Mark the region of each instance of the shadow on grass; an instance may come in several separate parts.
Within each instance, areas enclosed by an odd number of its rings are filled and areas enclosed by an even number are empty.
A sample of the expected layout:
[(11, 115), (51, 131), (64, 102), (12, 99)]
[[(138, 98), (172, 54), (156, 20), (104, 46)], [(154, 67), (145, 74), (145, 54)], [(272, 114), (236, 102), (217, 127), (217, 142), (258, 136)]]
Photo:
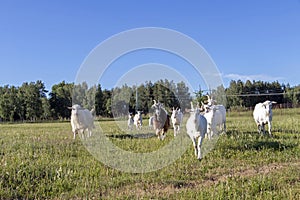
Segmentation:
[(283, 143), (279, 141), (274, 141), (274, 139), (279, 138), (275, 135), (274, 134), (272, 138), (269, 134), (260, 134), (257, 132), (248, 132), (250, 131), (242, 132), (238, 132), (234, 130), (232, 131), (227, 131), (226, 136), (232, 139), (232, 136), (234, 141), (233, 141), (223, 145), (225, 145), (228, 147), (225, 147), (234, 150), (255, 150), (259, 151), (265, 149), (271, 149), (275, 151), (281, 151), (295, 148), (295, 147), (299, 145), (295, 144), (289, 144)]
[(263, 135), (264, 134), (260, 134), (256, 131), (246, 131), (232, 130), (228, 130), (227, 129), (226, 134), (228, 137), (234, 136), (233, 137), (258, 137), (256, 138), (263, 137), (271, 137), (267, 134)]
[(146, 139), (154, 137), (155, 137), (157, 136), (153, 133), (142, 133), (138, 134), (114, 134), (106, 135), (107, 137), (119, 139)]
[(272, 133), (273, 132), (275, 132), (289, 134), (300, 134), (300, 131), (296, 130), (288, 129), (273, 129)]
[(289, 149), (291, 149), (297, 146), (298, 145), (290, 144), (284, 144), (280, 142), (276, 141), (257, 141), (249, 144), (245, 144), (245, 147), (247, 147), (247, 149), (253, 149), (258, 150), (267, 149), (271, 149), (275, 151), (281, 151)]

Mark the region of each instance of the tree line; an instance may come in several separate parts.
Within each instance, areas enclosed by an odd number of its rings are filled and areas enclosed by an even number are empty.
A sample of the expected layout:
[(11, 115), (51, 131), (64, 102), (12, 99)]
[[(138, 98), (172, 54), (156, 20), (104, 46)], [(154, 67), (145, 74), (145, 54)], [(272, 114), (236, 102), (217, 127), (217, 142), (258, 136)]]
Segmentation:
[(230, 107), (254, 107), (257, 103), (262, 102), (268, 99), (269, 100), (276, 101), (280, 105), (288, 100), (284, 94), (286, 91), (287, 86), (281, 84), (277, 81), (272, 82), (256, 81), (251, 81), (247, 80), (246, 82), (239, 81), (231, 81), (229, 87), (226, 89), (227, 103)]
[(138, 109), (145, 114), (150, 113), (153, 100), (157, 100), (163, 103), (168, 108), (172, 106), (179, 107), (182, 105), (188, 105), (191, 100), (191, 96), (188, 88), (183, 82), (175, 83), (173, 81), (161, 80), (154, 83), (150, 81), (140, 85), (131, 87), (126, 85), (110, 89), (102, 89), (101, 85), (89, 86), (84, 82), (80, 84), (61, 82), (52, 86), (51, 91), (47, 91), (43, 82), (39, 80), (35, 82), (24, 82), (20, 87), (6, 85), (0, 87), (0, 121), (29, 121), (46, 120), (69, 119), (71, 111), (67, 108), (73, 104), (79, 104), (83, 107), (94, 111), (97, 116), (108, 117), (117, 117), (126, 115), (130, 112), (135, 113)]
[(109, 117), (119, 117), (127, 115), (128, 112), (135, 113), (138, 109), (145, 114), (152, 112), (151, 107), (154, 100), (162, 102), (169, 111), (174, 107), (179, 107), (183, 110), (190, 107), (190, 101), (205, 102), (208, 94), (212, 96), (218, 103), (226, 105), (227, 108), (254, 107), (256, 103), (264, 101), (267, 99), (275, 101), (279, 104), (286, 103), (297, 105), (300, 101), (300, 85), (292, 87), (288, 84), (281, 84), (277, 81), (273, 82), (255, 81), (231, 81), (228, 88), (221, 86), (214, 90), (205, 92), (200, 89), (190, 95), (189, 89), (184, 82), (177, 83), (167, 80), (160, 80), (154, 83), (148, 81), (143, 84), (136, 86), (131, 86), (125, 85), (111, 89), (102, 89), (101, 85), (89, 86), (85, 83), (78, 84), (61, 82), (52, 86), (51, 91), (47, 91), (43, 82), (39, 80), (35, 82), (24, 82), (20, 87), (6, 85), (0, 87), (0, 121), (28, 121), (47, 120), (68, 119), (70, 116), (70, 111), (67, 107), (73, 104), (79, 104), (85, 108), (90, 109), (94, 109), (96, 116)]
[(277, 81), (272, 82), (256, 81), (251, 81), (247, 80), (245, 83), (240, 80), (237, 81), (231, 81), (229, 87), (225, 90), (227, 101), (227, 107), (230, 108), (242, 107), (253, 108), (256, 104), (260, 102), (264, 102), (265, 100), (269, 100), (276, 101), (278, 105), (292, 105), (297, 106), (300, 102), (300, 85), (292, 87), (288, 84), (281, 84)]

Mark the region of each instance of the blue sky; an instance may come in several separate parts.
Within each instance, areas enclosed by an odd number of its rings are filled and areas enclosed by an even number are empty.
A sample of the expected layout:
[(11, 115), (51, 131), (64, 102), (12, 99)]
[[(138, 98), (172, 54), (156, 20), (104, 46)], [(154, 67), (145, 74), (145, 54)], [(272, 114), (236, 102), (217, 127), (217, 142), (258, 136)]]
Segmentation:
[[(300, 64), (300, 0), (224, 1), (219, 0), (191, 1), (113, 1), (64, 1), (0, 0), (0, 85), (19, 85), (24, 82), (43, 80), (49, 91), (52, 85), (63, 81), (74, 82), (79, 69), (85, 59), (96, 46), (114, 35), (127, 30), (145, 27), (160, 27), (175, 30), (188, 36), (200, 44), (212, 58), (218, 69), (226, 88), (231, 79), (273, 81), (277, 80), (282, 83), (289, 83), (293, 86), (299, 84)], [(128, 72), (132, 71), (138, 66), (149, 63), (159, 63), (173, 67), (181, 65), (181, 69), (175, 67), (179, 73), (185, 72), (185, 78), (189, 79), (194, 75), (188, 65), (181, 60), (167, 54), (154, 51), (142, 51), (133, 55), (128, 55), (127, 59), (120, 58), (107, 71), (106, 75), (100, 81), (103, 87), (109, 89), (121, 82)], [(203, 82), (194, 80), (190, 83), (196, 88)], [(120, 71), (120, 66), (127, 66), (126, 70)]]

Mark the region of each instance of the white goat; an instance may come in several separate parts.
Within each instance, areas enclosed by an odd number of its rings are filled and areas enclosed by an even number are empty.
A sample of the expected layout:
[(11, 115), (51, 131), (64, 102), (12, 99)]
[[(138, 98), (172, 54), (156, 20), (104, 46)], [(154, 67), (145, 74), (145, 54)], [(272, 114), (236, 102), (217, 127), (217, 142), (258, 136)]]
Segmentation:
[(79, 131), (81, 133), (81, 137), (84, 138), (84, 131), (87, 130), (88, 132), (87, 137), (90, 137), (92, 134), (92, 130), (94, 127), (94, 121), (92, 113), (94, 111), (90, 111), (81, 107), (81, 106), (76, 104), (71, 107), (68, 107), (68, 109), (71, 109), (71, 121), (72, 131), (74, 136), (73, 138), (74, 140), (76, 135)]
[(154, 116), (150, 116), (149, 121), (149, 129), (153, 129), (153, 124)]
[(205, 112), (206, 112), (211, 109), (212, 106), (215, 106), (217, 110), (221, 110), (219, 111), (221, 112), (223, 117), (224, 123), (226, 122), (226, 110), (224, 106), (223, 105), (219, 105), (215, 104), (218, 102), (212, 98), (208, 95), (206, 95), (208, 99), (207, 102), (206, 106), (203, 102), (201, 102), (202, 106), (203, 109), (204, 107)]
[(176, 134), (179, 133), (181, 124), (183, 119), (183, 114), (180, 109), (176, 108), (176, 109), (173, 107), (171, 118), (171, 119), (173, 126), (174, 132), (174, 136), (178, 135)]
[[(201, 150), (202, 142), (204, 138), (207, 131), (207, 121), (205, 117), (200, 113), (200, 109), (198, 107), (195, 109), (194, 110), (193, 105), (191, 101), (191, 109), (190, 116), (187, 121), (186, 125), (187, 133), (192, 140), (194, 148), (195, 154), (200, 161), (202, 158)], [(198, 137), (198, 144), (196, 141)]]
[(128, 116), (127, 126), (129, 130), (133, 130), (132, 129), (134, 122), (132, 113), (129, 113)]
[(134, 117), (134, 125), (135, 125), (137, 130), (140, 130), (142, 127), (142, 111), (137, 111), (137, 112)]
[(277, 104), (275, 103), (277, 102), (268, 100), (263, 103), (260, 103), (256, 104), (256, 105), (253, 112), (253, 117), (255, 121), (258, 128), (258, 132), (261, 133), (262, 130), (263, 134), (265, 133), (265, 124), (268, 124), (268, 131), (270, 136), (272, 136), (271, 132), (272, 126), (272, 104)]
[(211, 105), (213, 106), (204, 105), (205, 114), (204, 115), (207, 120), (208, 125), (207, 126), (207, 130), (210, 140), (213, 135), (218, 133), (218, 131), (222, 131), (226, 132), (226, 110), (224, 106), (222, 105)]

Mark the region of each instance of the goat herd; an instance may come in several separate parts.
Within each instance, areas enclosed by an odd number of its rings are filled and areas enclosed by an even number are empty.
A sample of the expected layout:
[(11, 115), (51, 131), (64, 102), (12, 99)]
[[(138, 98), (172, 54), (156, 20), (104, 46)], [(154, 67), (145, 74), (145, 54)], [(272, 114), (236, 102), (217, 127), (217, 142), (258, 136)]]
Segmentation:
[[(207, 103), (200, 106), (198, 104), (195, 109), (191, 101), (191, 107), (188, 111), (190, 115), (186, 123), (186, 130), (193, 143), (195, 154), (198, 159), (202, 159), (201, 148), (203, 140), (206, 134), (209, 139), (210, 139), (219, 133), (226, 132), (226, 108), (222, 105), (217, 105), (215, 100), (208, 96)], [(163, 105), (163, 104), (154, 100), (154, 104), (151, 106), (154, 111), (153, 114), (149, 119), (149, 127), (155, 130), (155, 134), (160, 140), (164, 139), (170, 126), (170, 121), (172, 123), (175, 137), (179, 133), (183, 120), (183, 114), (181, 110), (177, 108), (173, 108), (171, 118)], [(77, 133), (80, 133), (82, 138), (84, 138), (84, 132), (87, 131), (87, 137), (92, 136), (92, 130), (94, 127), (94, 119), (91, 111), (87, 110), (76, 104), (68, 108), (72, 110), (71, 115), (71, 123), (74, 140)], [(277, 102), (267, 100), (265, 102), (256, 104), (255, 108), (253, 112), (253, 117), (257, 126), (259, 133), (265, 133), (265, 125), (268, 124), (268, 131), (271, 137), (272, 119), (272, 104)], [(136, 115), (129, 114), (127, 124), (131, 131), (134, 125), (138, 131), (142, 128), (142, 111), (137, 111)]]

